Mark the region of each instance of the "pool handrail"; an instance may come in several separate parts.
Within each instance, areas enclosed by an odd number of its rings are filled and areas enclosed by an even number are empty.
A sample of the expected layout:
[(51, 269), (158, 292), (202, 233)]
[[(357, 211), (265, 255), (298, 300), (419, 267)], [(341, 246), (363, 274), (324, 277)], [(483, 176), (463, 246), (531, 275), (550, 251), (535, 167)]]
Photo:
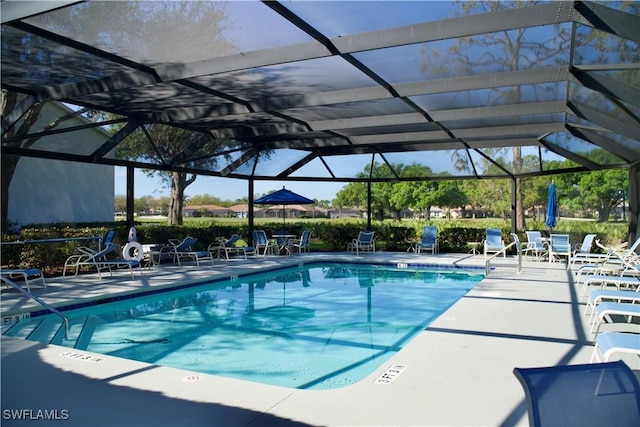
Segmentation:
[(521, 243), (518, 238), (514, 233), (511, 233), (512, 238), (513, 237), (514, 241), (507, 245), (496, 253), (492, 255), (486, 260), (485, 267), (485, 275), (489, 276), (491, 270), (490, 265), (492, 259), (504, 253), (505, 255), (507, 250), (515, 245), (518, 256), (518, 273), (522, 273), (522, 247)]
[(63, 319), (65, 330), (65, 340), (69, 339), (68, 338), (69, 326), (69, 322), (67, 317), (62, 314), (61, 312), (28, 291), (24, 289), (20, 286), (8, 278), (3, 275), (0, 275), (0, 279), (6, 283), (37, 302), (45, 308), (55, 314), (59, 316)]

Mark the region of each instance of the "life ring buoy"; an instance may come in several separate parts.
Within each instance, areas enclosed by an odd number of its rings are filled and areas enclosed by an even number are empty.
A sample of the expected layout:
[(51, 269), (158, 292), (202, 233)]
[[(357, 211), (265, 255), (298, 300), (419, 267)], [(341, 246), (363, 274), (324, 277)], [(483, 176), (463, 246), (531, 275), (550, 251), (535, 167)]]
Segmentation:
[(143, 257), (144, 253), (142, 245), (137, 242), (133, 241), (126, 244), (123, 249), (123, 258), (127, 260), (134, 260), (141, 261)]

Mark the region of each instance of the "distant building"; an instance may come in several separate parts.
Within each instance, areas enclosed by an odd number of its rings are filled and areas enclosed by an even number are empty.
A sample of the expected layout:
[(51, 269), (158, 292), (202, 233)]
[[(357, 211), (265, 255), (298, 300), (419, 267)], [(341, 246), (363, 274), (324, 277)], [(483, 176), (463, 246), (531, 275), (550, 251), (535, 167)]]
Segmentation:
[[(239, 205), (234, 205), (229, 207), (229, 209), (232, 213), (233, 216), (237, 218), (247, 218), (248, 216), (248, 204), (237, 204)], [(254, 216), (258, 218), (258, 212), (260, 212), (261, 211), (254, 208)]]
[(452, 218), (468, 218), (466, 219), (475, 218), (484, 218), (489, 216), (490, 212), (483, 208), (474, 208), (470, 206), (466, 206), (464, 210), (460, 208), (452, 209), (450, 212)]
[(208, 217), (228, 217), (232, 215), (233, 211), (229, 208), (227, 208), (215, 205), (191, 205), (183, 208), (183, 217), (197, 217), (201, 216)]
[(327, 216), (332, 219), (343, 218), (362, 218), (362, 214), (360, 209), (356, 207), (344, 207), (340, 208), (334, 208), (327, 211)]

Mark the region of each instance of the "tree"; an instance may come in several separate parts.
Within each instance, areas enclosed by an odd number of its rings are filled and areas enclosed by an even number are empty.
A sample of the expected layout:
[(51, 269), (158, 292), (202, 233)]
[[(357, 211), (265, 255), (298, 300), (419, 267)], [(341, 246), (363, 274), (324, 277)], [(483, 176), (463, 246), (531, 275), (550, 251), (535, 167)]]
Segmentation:
[(421, 176), (425, 177), (423, 180), (409, 182), (405, 181), (397, 183), (393, 186), (393, 190), (390, 196), (390, 203), (398, 210), (406, 208), (411, 208), (418, 211), (423, 212), (427, 220), (430, 216), (430, 209), (433, 205), (432, 194), (432, 190), (438, 186), (438, 182), (425, 178), (432, 175), (432, 170), (426, 166), (418, 164), (412, 164), (407, 166), (397, 165), (401, 176), (412, 176), (417, 177)]
[(141, 213), (145, 213), (148, 211), (149, 207), (149, 198), (145, 196), (146, 197), (140, 197), (135, 199), (134, 202), (134, 211), (139, 214)]
[[(452, 208), (464, 206), (467, 202), (468, 199), (462, 188), (461, 183), (457, 181), (440, 181), (437, 189), (435, 192), (435, 200), (438, 206), (444, 208)], [(449, 212), (446, 213), (449, 217)]]
[(546, 208), (548, 189), (551, 179), (548, 177), (532, 177), (521, 180), (524, 195), (523, 202), (523, 206), (534, 209), (533, 220), (546, 219)]
[(338, 191), (335, 198), (332, 203), (335, 206), (339, 208), (344, 207), (361, 207), (366, 206), (367, 200), (366, 201), (367, 187), (366, 183), (360, 182), (355, 182), (348, 184)]
[[(130, 135), (119, 144), (115, 154), (121, 158), (157, 163), (173, 162), (177, 167), (215, 169), (218, 160), (210, 154), (219, 150), (223, 146), (233, 145), (232, 141), (225, 140), (217, 141), (208, 136), (184, 129), (158, 124), (145, 125), (145, 132), (137, 131)], [(197, 175), (174, 171), (169, 172), (150, 170), (145, 170), (145, 173), (151, 176), (156, 175), (162, 179), (163, 185), (170, 188), (170, 200), (167, 219), (169, 225), (179, 225), (183, 224), (182, 213), (185, 197), (185, 189), (196, 180)], [(197, 160), (176, 161), (191, 143), (199, 145), (199, 149), (188, 157)]]
[(580, 174), (579, 185), (579, 197), (583, 205), (598, 212), (598, 222), (603, 222), (607, 221), (613, 208), (624, 203), (628, 190), (628, 175), (624, 169), (613, 169), (611, 170), (597, 171)]
[(330, 209), (331, 207), (331, 202), (328, 200), (322, 200), (314, 199), (316, 206), (323, 209)]
[[(539, 29), (529, 30), (525, 28), (467, 37), (459, 38), (453, 46), (449, 47), (447, 55), (442, 55), (438, 50), (427, 45), (422, 49), (423, 57), (421, 65), (423, 72), (437, 76), (466, 75), (501, 71), (506, 72), (530, 69), (556, 63), (561, 60), (559, 54), (568, 52), (571, 35), (568, 28), (560, 27), (558, 31), (549, 32), (548, 39), (541, 39), (545, 33)], [(471, 14), (486, 13), (534, 5), (537, 1), (527, 1), (513, 0), (511, 1), (457, 1), (457, 14), (462, 16)], [(536, 98), (538, 94), (532, 91), (525, 92), (519, 84), (514, 86), (489, 89), (486, 96), (487, 103), (501, 105), (522, 103)], [(524, 213), (522, 179), (516, 177), (516, 223), (518, 229), (526, 229)], [(523, 162), (521, 146), (502, 149), (511, 151), (510, 161), (502, 164), (516, 175), (523, 171)], [(533, 32), (537, 35), (531, 37), (527, 36)]]
[(189, 200), (187, 204), (189, 206), (214, 205), (223, 206), (225, 202), (220, 199), (219, 197), (207, 194), (203, 195), (198, 195), (192, 196)]
[(114, 210), (117, 212), (125, 212), (126, 210), (126, 196), (124, 195), (115, 195), (114, 200)]

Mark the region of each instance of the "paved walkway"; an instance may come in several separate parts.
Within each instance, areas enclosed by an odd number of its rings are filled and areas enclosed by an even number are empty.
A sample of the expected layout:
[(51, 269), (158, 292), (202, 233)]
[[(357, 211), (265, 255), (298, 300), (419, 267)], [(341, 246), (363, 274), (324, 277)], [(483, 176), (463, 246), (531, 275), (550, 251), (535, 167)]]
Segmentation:
[[(97, 363), (64, 356), (70, 349), (2, 337), (2, 426), (32, 426), (52, 425), (35, 418), (54, 415), (67, 420), (54, 424), (66, 426), (383, 426), (505, 426), (528, 425), (524, 393), (512, 372), (514, 367), (525, 367), (588, 363), (592, 353), (591, 334), (582, 314), (583, 306), (577, 302), (577, 290), (563, 264), (525, 262), (519, 274), (515, 258), (495, 258), (495, 271), (415, 338), (401, 351), (367, 378), (352, 386), (331, 390), (297, 390), (202, 374), (197, 381), (186, 381), (191, 372), (111, 357)], [(484, 266), (484, 257), (459, 254), (423, 255), (392, 253), (359, 256), (334, 253), (221, 262), (214, 266), (188, 267), (161, 266), (157, 271), (145, 271), (143, 279), (132, 280), (126, 275), (100, 280), (88, 277), (48, 281), (49, 288), (35, 292), (46, 301), (57, 305), (80, 299), (104, 299), (106, 295), (134, 292), (144, 288), (171, 286), (216, 275), (238, 274), (310, 259), (352, 258), (385, 262), (417, 262)], [(2, 292), (2, 316), (28, 309), (32, 304), (20, 295)], [(391, 384), (384, 385), (373, 382), (393, 363), (407, 367)], [(635, 371), (640, 371), (638, 357), (625, 360)], [(9, 414), (27, 416), (30, 420), (7, 419)]]

